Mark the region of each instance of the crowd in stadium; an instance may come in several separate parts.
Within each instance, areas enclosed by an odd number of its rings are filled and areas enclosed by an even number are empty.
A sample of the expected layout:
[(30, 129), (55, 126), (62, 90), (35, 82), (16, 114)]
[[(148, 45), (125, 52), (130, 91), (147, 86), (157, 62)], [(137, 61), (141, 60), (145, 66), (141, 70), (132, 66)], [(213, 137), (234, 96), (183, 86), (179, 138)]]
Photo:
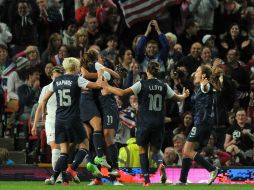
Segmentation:
[[(65, 58), (72, 57), (81, 60), (81, 65), (87, 60), (97, 62), (99, 56), (104, 66), (113, 78), (112, 85), (124, 89), (128, 88), (137, 82), (147, 78), (146, 71), (150, 62), (155, 61), (159, 63), (160, 69), (156, 77), (169, 85), (178, 96), (187, 88), (191, 94), (183, 101), (177, 102), (170, 99), (165, 101), (164, 135), (160, 153), (163, 157), (165, 166), (182, 166), (183, 154), (183, 148), (188, 135), (192, 130), (195, 121), (192, 99), (196, 92), (193, 80), (196, 70), (202, 65), (208, 66), (212, 71), (212, 77), (208, 79), (213, 91), (211, 122), (213, 129), (209, 138), (203, 140), (208, 145), (198, 147), (201, 155), (216, 167), (225, 166), (247, 166), (254, 165), (254, 111), (254, 1), (250, 0), (181, 0), (165, 6), (161, 12), (148, 18), (139, 20), (129, 25), (125, 19), (124, 11), (117, 0), (70, 0), (66, 1), (56, 0), (0, 0), (0, 96), (1, 136), (5, 138), (11, 138), (24, 135), (30, 143), (29, 137), (33, 135), (32, 129), (40, 95), (42, 88), (51, 83), (53, 72), (62, 73), (61, 69)], [(136, 95), (124, 96), (115, 95), (114, 99), (118, 109), (113, 111), (120, 119), (115, 133), (109, 131), (102, 133), (111, 156), (118, 154), (113, 160), (118, 161), (118, 167), (140, 167), (138, 146), (136, 142), (138, 99)], [(90, 122), (91, 127), (95, 132), (103, 130), (96, 125), (98, 120), (92, 116)], [(44, 138), (40, 133), (43, 129), (44, 122), (40, 120), (37, 124), (36, 136)], [(81, 70), (82, 76), (89, 80), (94, 79), (87, 70)], [(158, 167), (155, 162), (150, 161), (150, 167)], [(52, 151), (52, 159), (55, 145), (50, 144)], [(101, 123), (103, 128), (105, 119), (111, 120), (103, 117)], [(197, 162), (193, 161), (192, 166), (200, 166)], [(96, 139), (95, 144), (100, 141), (94, 135), (92, 140)], [(97, 112), (104, 110), (103, 105)], [(115, 151), (113, 145), (117, 147)], [(50, 151), (46, 154), (51, 155)]]

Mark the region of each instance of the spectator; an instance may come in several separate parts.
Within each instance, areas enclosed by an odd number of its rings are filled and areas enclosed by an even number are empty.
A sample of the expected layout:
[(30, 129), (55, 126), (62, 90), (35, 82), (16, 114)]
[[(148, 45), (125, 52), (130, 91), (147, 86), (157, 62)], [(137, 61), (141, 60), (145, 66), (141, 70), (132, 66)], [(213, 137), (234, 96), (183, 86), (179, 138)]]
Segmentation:
[(236, 103), (240, 105), (239, 106), (244, 108), (247, 109), (248, 103), (248, 93), (250, 89), (250, 76), (248, 71), (240, 65), (239, 55), (239, 51), (235, 49), (230, 49), (227, 54), (227, 60), (226, 64), (228, 67), (228, 74), (236, 87)]
[(80, 28), (79, 28), (77, 32), (75, 34), (75, 46), (71, 48), (71, 55), (72, 55), (77, 58), (82, 58), (83, 54), (87, 51), (89, 47), (88, 44), (88, 35), (87, 30), (82, 27)]
[(215, 9), (219, 6), (219, 1), (217, 0), (194, 0), (190, 1), (189, 9), (190, 11), (194, 16), (195, 21), (197, 21), (200, 27), (199, 34), (200, 39), (202, 39), (203, 36), (208, 33), (208, 34), (212, 34), (213, 33), (214, 19), (214, 13)]
[(177, 160), (178, 160), (177, 154), (173, 147), (166, 147), (164, 151), (163, 158), (166, 165), (167, 166), (175, 166), (177, 164)]
[[(2, 86), (7, 86), (7, 83), (8, 77), (7, 77), (14, 68), (15, 66), (15, 64), (11, 63), (11, 61), (8, 56), (8, 50), (6, 45), (2, 44), (0, 44), (0, 82), (1, 86), (4, 85)], [(3, 78), (3, 82), (2, 80)]]
[[(142, 35), (140, 40), (138, 42), (136, 54), (137, 54), (138, 62), (140, 63), (142, 72), (146, 72), (147, 66), (150, 61), (153, 60), (157, 61), (160, 65), (160, 77), (165, 77), (166, 65), (169, 49), (169, 45), (168, 41), (166, 37), (163, 33), (161, 33), (160, 29), (156, 20), (151, 20), (148, 25), (147, 29), (144, 35)], [(147, 41), (149, 33), (150, 34), (152, 30), (153, 29), (157, 32), (159, 39), (161, 47), (159, 50), (159, 44), (154, 40)]]
[(7, 46), (8, 43), (11, 42), (12, 38), (12, 34), (9, 29), (7, 25), (5, 23), (1, 22), (0, 23), (0, 44), (2, 44), (6, 46)]
[(75, 46), (75, 34), (77, 31), (77, 26), (75, 22), (71, 22), (69, 23), (68, 24), (66, 30), (63, 31), (63, 44), (67, 46), (71, 46), (69, 47)]
[(87, 15), (89, 15), (89, 4), (91, 4), (94, 2), (91, 0), (80, 0), (80, 5), (81, 3), (80, 7), (77, 8), (75, 12), (75, 18), (79, 26), (83, 25), (85, 21)]
[(50, 36), (54, 33), (60, 33), (61, 29), (62, 31), (62, 26), (63, 20), (62, 15), (59, 10), (57, 6), (57, 5), (52, 4), (54, 5), (49, 6), (49, 3), (52, 1), (46, 0), (36, 0), (37, 5), (39, 8), (38, 30), (39, 49), (41, 53), (44, 52), (47, 47), (47, 43), (49, 40)]
[(173, 145), (173, 130), (175, 129), (179, 122), (180, 118), (179, 114), (179, 110), (177, 102), (175, 102), (171, 100), (166, 100), (165, 102), (165, 106), (166, 108), (164, 120), (165, 125), (164, 126), (165, 130), (162, 138), (163, 138), (161, 150), (164, 151), (165, 148)]
[(178, 43), (182, 45), (183, 53), (184, 56), (188, 55), (192, 45), (194, 43), (199, 41), (198, 36), (199, 24), (195, 21), (192, 19), (188, 19), (185, 24), (185, 28), (183, 32), (179, 35), (178, 39)]
[(246, 111), (241, 108), (237, 110), (235, 120), (236, 118), (236, 123), (230, 127), (228, 129), (226, 133), (226, 139), (225, 137), (224, 147), (227, 152), (234, 156), (238, 156), (241, 160), (240, 163), (246, 165), (244, 164), (249, 164), (250, 160), (252, 160), (253, 154), (254, 130), (252, 126), (249, 125), (251, 124), (246, 123), (247, 119), (246, 115)]
[(165, 35), (170, 45), (170, 47), (168, 55), (167, 67), (167, 71), (169, 71), (170, 72), (174, 67), (182, 56), (182, 52), (181, 51), (177, 51), (175, 48), (175, 47), (177, 43), (177, 39), (176, 35), (170, 32), (166, 33)]
[(186, 112), (182, 115), (182, 119), (180, 124), (179, 125), (173, 132), (174, 135), (181, 134), (183, 134), (186, 138), (187, 136), (191, 130), (191, 129), (193, 125), (193, 117), (191, 112)]
[(115, 70), (121, 75), (121, 79), (123, 80), (119, 81), (120, 85), (122, 85), (126, 83), (125, 80), (126, 82), (127, 75), (130, 70), (130, 66), (133, 60), (133, 53), (131, 49), (128, 48), (121, 50), (116, 60), (116, 68)]
[(182, 164), (183, 155), (182, 154), (183, 149), (186, 139), (184, 135), (183, 134), (179, 134), (173, 137), (173, 146), (175, 151), (176, 151), (178, 159), (177, 160), (177, 166), (181, 166)]
[(19, 114), (20, 118), (22, 121), (26, 121), (29, 117), (34, 104), (38, 102), (39, 97), (40, 93), (40, 82), (39, 84), (40, 74), (38, 68), (34, 67), (29, 68), (27, 74), (28, 75), (26, 79), (25, 84), (21, 85), (18, 89), (18, 94), (20, 106), (19, 109)]
[(51, 75), (51, 72), (50, 72), (53, 67), (53, 64), (52, 63), (48, 63), (44, 68), (44, 69), (40, 77), (40, 86), (43, 87), (47, 85), (52, 81), (50, 73)]
[(0, 148), (0, 165), (3, 166), (1, 165), (6, 165), (11, 166), (15, 164), (13, 160), (9, 159), (9, 152), (8, 150), (4, 148)]
[(218, 49), (215, 44), (215, 36), (213, 35), (207, 34), (203, 36), (202, 41), (203, 45), (210, 48), (211, 52), (211, 57), (214, 58), (218, 57), (219, 55)]
[(114, 62), (118, 53), (117, 47), (118, 45), (118, 40), (116, 36), (112, 35), (110, 36), (108, 36), (106, 42), (107, 40), (107, 48), (101, 51), (101, 55), (106, 59), (110, 61), (111, 63), (115, 63)]
[(216, 37), (222, 36), (227, 30), (231, 24), (236, 23), (240, 23), (241, 17), (241, 15), (242, 5), (238, 3), (234, 0), (222, 0), (224, 1), (220, 1), (220, 4), (216, 11), (214, 21), (215, 26), (214, 27), (214, 31), (216, 35)]
[(36, 46), (28, 45), (30, 46), (27, 46), (25, 50), (20, 52), (19, 53), (15, 55), (15, 59), (21, 56), (25, 56), (30, 62), (30, 65), (33, 66), (41, 66), (40, 55), (38, 47)]
[(212, 63), (213, 59), (212, 58), (211, 49), (208, 47), (203, 47), (201, 51), (201, 61), (202, 63), (200, 64), (204, 64), (209, 66), (212, 67)]
[(63, 60), (70, 55), (68, 46), (64, 45), (61, 45), (59, 48), (58, 53), (52, 57), (50, 62), (53, 63), (54, 66), (61, 65), (62, 65)]
[[(131, 135), (133, 133), (135, 134), (136, 120), (137, 119), (136, 116), (138, 108), (138, 99), (135, 95), (131, 95), (129, 98), (129, 106), (126, 108), (120, 111), (119, 115), (120, 121), (118, 127), (118, 129), (116, 133), (115, 140), (119, 149), (127, 144), (128, 144), (127, 141), (130, 137), (131, 139)], [(135, 135), (132, 136), (133, 137), (135, 137)]]
[(14, 49), (13, 47), (12, 50), (13, 55), (23, 50), (29, 45), (37, 45), (38, 43), (37, 32), (37, 20), (38, 22), (39, 11), (38, 7), (34, 1), (31, 1), (21, 0), (19, 1), (13, 1), (9, 9), (9, 22), (12, 34), (13, 34), (12, 44), (14, 45)]
[(123, 88), (127, 88), (131, 86), (136, 82), (141, 80), (141, 76), (139, 70), (140, 72), (139, 65), (136, 61), (137, 60), (133, 59), (131, 65), (130, 63), (129, 69), (127, 73), (127, 75), (124, 81)]
[(202, 45), (198, 42), (191, 44), (190, 54), (187, 56), (182, 57), (179, 61), (177, 65), (178, 66), (183, 66), (185, 67), (187, 71), (189, 76), (191, 76), (201, 64), (201, 53)]
[(214, 165), (214, 166), (218, 167), (222, 166), (221, 165), (220, 161), (217, 155), (212, 147), (204, 147), (202, 150), (201, 154), (206, 160)]
[(248, 37), (244, 37), (241, 33), (239, 24), (235, 23), (234, 23), (229, 27), (229, 31), (226, 34), (221, 40), (220, 44), (221, 46), (222, 56), (225, 55), (226, 52), (231, 49), (235, 49), (239, 51), (239, 58), (246, 63), (250, 58), (252, 52), (250, 40), (249, 41)]
[(49, 37), (47, 49), (44, 51), (41, 57), (42, 64), (45, 65), (49, 62), (50, 62), (51, 58), (57, 54), (59, 49), (62, 44), (62, 37), (61, 35), (57, 33), (54, 33)]
[(19, 99), (18, 96), (17, 92), (19, 87), (25, 83), (26, 73), (27, 75), (27, 69), (29, 68), (30, 64), (29, 60), (23, 57), (18, 57), (15, 63), (16, 65), (16, 71), (13, 71), (9, 76), (7, 84), (8, 94), (7, 99), (8, 101), (17, 100)]
[(98, 21), (96, 17), (92, 16), (88, 16), (86, 20), (86, 27), (88, 34), (88, 45), (95, 45), (93, 44), (100, 46), (101, 49), (104, 49), (106, 46), (105, 36), (100, 29)]

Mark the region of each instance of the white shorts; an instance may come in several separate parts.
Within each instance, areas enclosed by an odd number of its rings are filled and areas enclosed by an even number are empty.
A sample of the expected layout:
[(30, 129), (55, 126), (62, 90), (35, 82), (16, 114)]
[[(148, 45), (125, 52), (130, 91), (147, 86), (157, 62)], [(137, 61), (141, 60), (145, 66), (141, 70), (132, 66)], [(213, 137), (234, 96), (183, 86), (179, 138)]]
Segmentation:
[(47, 119), (45, 122), (45, 128), (47, 140), (47, 144), (49, 144), (53, 141), (55, 141), (55, 120), (51, 119)]

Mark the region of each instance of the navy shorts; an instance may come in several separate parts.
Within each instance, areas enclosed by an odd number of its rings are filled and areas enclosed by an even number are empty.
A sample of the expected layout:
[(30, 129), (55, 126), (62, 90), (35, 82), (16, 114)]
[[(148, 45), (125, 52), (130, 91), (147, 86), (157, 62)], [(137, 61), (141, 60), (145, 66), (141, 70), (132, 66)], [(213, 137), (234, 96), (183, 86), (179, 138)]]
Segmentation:
[(96, 103), (94, 98), (93, 93), (92, 91), (87, 92), (87, 91), (83, 92), (82, 91), (80, 98), (80, 106), (79, 104), (80, 110), (80, 117), (83, 123), (89, 123), (89, 122), (93, 117), (98, 116), (96, 117), (101, 117)]
[(136, 134), (137, 144), (140, 146), (144, 147), (150, 144), (151, 145), (155, 147), (159, 150), (160, 150), (162, 145), (164, 133), (164, 128), (161, 128), (161, 126), (157, 128), (153, 127), (154, 128), (148, 127), (138, 126)]
[(119, 113), (117, 105), (115, 100), (113, 96), (111, 95), (107, 95), (109, 96), (99, 96), (99, 102), (100, 110), (102, 118), (103, 129), (115, 129), (115, 131), (117, 131), (119, 123)]
[(63, 120), (56, 118), (55, 127), (55, 141), (57, 144), (69, 142), (67, 143), (74, 143), (78, 144), (84, 141), (84, 140), (87, 136), (85, 130), (79, 117), (74, 117), (76, 118), (70, 118)]
[(209, 140), (212, 129), (212, 125), (196, 125), (198, 126), (194, 126), (191, 130), (189, 134), (188, 133), (187, 141), (192, 142), (197, 142), (199, 144), (199, 148), (205, 147), (207, 144)]

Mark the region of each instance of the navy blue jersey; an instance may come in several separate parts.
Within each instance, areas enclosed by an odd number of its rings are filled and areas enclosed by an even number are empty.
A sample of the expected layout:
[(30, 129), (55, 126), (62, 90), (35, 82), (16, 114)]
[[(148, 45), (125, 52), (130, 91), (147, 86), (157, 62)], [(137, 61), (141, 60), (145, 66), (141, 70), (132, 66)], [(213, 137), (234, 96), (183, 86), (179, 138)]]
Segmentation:
[(50, 85), (49, 89), (50, 91), (54, 91), (56, 95), (57, 103), (56, 118), (59, 119), (64, 119), (76, 117), (79, 117), (80, 113), (79, 106), (79, 101), (81, 89), (79, 88), (85, 88), (89, 81), (77, 75), (69, 75), (65, 74), (56, 78), (52, 85)]
[(167, 85), (165, 84), (161, 81), (155, 78), (147, 80), (146, 80), (135, 83), (131, 88), (134, 93), (138, 96), (138, 109), (137, 126), (140, 127), (153, 127), (157, 128), (159, 127), (163, 128), (164, 126), (164, 100), (167, 96), (167, 98), (171, 98), (175, 94), (173, 90)]
[(213, 119), (213, 90), (211, 86), (209, 90), (207, 93), (202, 92), (201, 87), (202, 86), (198, 86), (194, 92), (194, 93), (191, 98), (192, 106), (193, 104), (194, 122), (194, 126), (205, 125), (203, 124), (209, 125), (213, 125), (214, 120)]

